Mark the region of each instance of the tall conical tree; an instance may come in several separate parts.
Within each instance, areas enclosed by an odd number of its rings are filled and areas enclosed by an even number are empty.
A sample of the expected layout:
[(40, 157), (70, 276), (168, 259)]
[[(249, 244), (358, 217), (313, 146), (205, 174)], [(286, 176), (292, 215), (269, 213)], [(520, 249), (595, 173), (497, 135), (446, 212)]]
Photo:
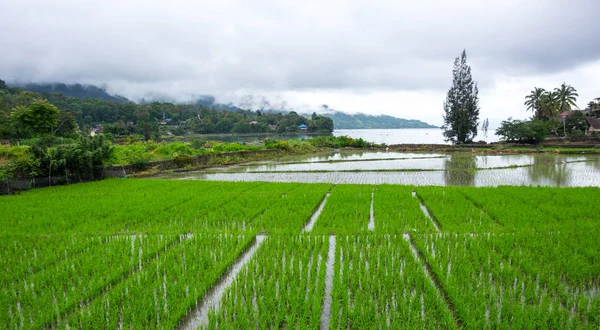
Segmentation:
[(446, 141), (450, 141), (454, 143), (463, 143), (472, 141), (477, 134), (479, 114), (478, 86), (472, 79), (470, 66), (466, 64), (467, 58), (466, 52), (464, 49), (461, 55), (455, 59), (453, 71), (453, 83), (447, 94), (444, 104), (444, 124), (442, 127)]

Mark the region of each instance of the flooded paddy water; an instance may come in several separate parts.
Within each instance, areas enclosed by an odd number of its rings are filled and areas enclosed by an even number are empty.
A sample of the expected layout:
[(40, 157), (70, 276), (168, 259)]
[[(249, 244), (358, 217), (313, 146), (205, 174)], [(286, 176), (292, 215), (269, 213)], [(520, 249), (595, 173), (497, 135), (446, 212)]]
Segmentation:
[(350, 184), (391, 184), (451, 186), (496, 186), (505, 185), (566, 187), (589, 186), (600, 187), (600, 155), (520, 154), (499, 154), (487, 155), (467, 153), (412, 153), (375, 151), (369, 152), (348, 152), (344, 151), (327, 154), (284, 157), (279, 159), (225, 167), (217, 167), (196, 171), (161, 175), (162, 178), (193, 180), (241, 181), (292, 182)]

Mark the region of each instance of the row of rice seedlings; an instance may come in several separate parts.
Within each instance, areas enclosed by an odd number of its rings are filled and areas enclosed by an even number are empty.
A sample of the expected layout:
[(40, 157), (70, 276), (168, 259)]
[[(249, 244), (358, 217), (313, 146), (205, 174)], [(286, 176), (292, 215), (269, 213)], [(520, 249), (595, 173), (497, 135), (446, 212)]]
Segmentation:
[[(499, 235), (471, 235), (440, 234), (416, 236), (417, 244), (448, 293), (466, 327), (471, 328), (538, 328), (542, 327), (557, 328), (571, 328), (594, 327), (591, 323), (583, 321), (570, 310), (570, 306), (564, 306), (559, 298), (554, 295), (551, 288), (536, 281), (539, 276), (537, 272), (527, 273), (505, 260), (502, 256), (491, 249), (485, 240)], [(509, 239), (509, 235), (500, 235)]]
[(245, 230), (254, 231), (256, 219), (276, 202), (280, 200), (281, 196), (293, 191), (301, 185), (295, 184), (281, 184), (267, 185), (263, 183), (244, 183), (239, 185), (244, 189), (232, 189), (228, 187), (222, 188), (218, 186), (203, 194), (196, 196), (172, 209), (154, 216), (142, 224), (137, 226), (143, 230), (150, 232), (183, 232), (214, 231), (224, 232)]
[(491, 237), (486, 240), (494, 250), (498, 251), (509, 264), (523, 272), (535, 276), (535, 287), (538, 294), (543, 290), (547, 291), (550, 296), (559, 300), (562, 307), (578, 315), (585, 325), (600, 325), (600, 244), (598, 240), (598, 231), (589, 231), (576, 233), (562, 232), (540, 233), (517, 233), (507, 236), (507, 235)]
[[(575, 188), (569, 189), (568, 193), (558, 194), (549, 188), (540, 188), (533, 191), (526, 192), (522, 190), (512, 189), (513, 192), (518, 191), (521, 196), (526, 195), (529, 205), (535, 205), (546, 217), (550, 216), (557, 221), (554, 223), (548, 219), (540, 219), (538, 226), (542, 228), (554, 229), (577, 230), (581, 230), (585, 231), (597, 228), (598, 222), (598, 214), (600, 214), (600, 204), (596, 202), (600, 199), (600, 189), (596, 188)], [(508, 187), (501, 187), (499, 193), (504, 193)], [(513, 201), (517, 195), (513, 193)]]
[(238, 195), (235, 201), (224, 206), (213, 210), (206, 217), (208, 224), (215, 220), (227, 220), (236, 223), (243, 223), (243, 228), (254, 229), (257, 225), (255, 220), (265, 211), (279, 200), (281, 200), (282, 196), (294, 190), (300, 186), (299, 184), (275, 184), (271, 185), (266, 184)]
[(384, 185), (380, 185), (375, 190), (374, 198), (375, 232), (382, 233), (401, 233), (409, 231), (428, 232), (436, 231), (430, 220), (426, 217), (420, 209), (419, 200), (411, 195), (414, 187), (410, 186)]
[(71, 194), (52, 195), (52, 191), (48, 191), (46, 197), (40, 199), (39, 194), (31, 195), (27, 193), (17, 196), (11, 196), (11, 204), (4, 208), (0, 205), (0, 210), (6, 211), (10, 216), (4, 218), (0, 216), (0, 222), (11, 234), (35, 234), (72, 233), (107, 233), (120, 231), (124, 224), (141, 219), (145, 219), (150, 215), (155, 214), (166, 208), (176, 205), (187, 195), (194, 195), (199, 190), (207, 188), (215, 183), (208, 183), (197, 184), (183, 183), (179, 185), (155, 183), (149, 187), (145, 181), (139, 180), (128, 180), (135, 182), (142, 182), (142, 189), (128, 183), (118, 186), (122, 181), (108, 180), (115, 183), (110, 187), (115, 193), (94, 195), (88, 194), (83, 196), (79, 195), (80, 188), (87, 191), (86, 184), (80, 184), (69, 186)]
[(326, 204), (312, 232), (317, 234), (342, 233), (354, 233), (368, 230), (368, 225), (370, 214), (370, 205), (373, 186), (367, 185), (340, 185), (333, 188)]
[(5, 307), (0, 310), (0, 328), (32, 328), (50, 324), (66, 312), (99, 293), (107, 284), (119, 280), (135, 267), (142, 267), (146, 260), (160, 249), (173, 240), (173, 237), (151, 236), (123, 236), (121, 237), (98, 237), (102, 244), (88, 246), (83, 253), (74, 256), (23, 279), (3, 285), (0, 292), (0, 305)]
[(210, 312), (207, 328), (212, 329), (224, 328), (239, 329), (255, 328), (259, 329), (278, 328), (318, 329), (324, 292), (325, 270), (329, 236), (274, 236), (270, 235), (244, 269), (238, 274), (236, 279), (224, 294), (220, 309)]
[[(184, 191), (184, 190), (178, 192), (179, 196), (175, 198), (182, 198), (178, 204), (163, 208), (159, 211), (145, 218), (139, 218), (134, 222), (127, 223), (127, 231), (139, 231), (153, 233), (182, 233), (189, 232), (200, 229), (210, 229), (208, 228), (201, 228), (201, 220), (205, 218), (209, 214), (221, 208), (228, 207), (235, 202), (239, 195), (253, 190), (262, 185), (261, 183), (240, 184), (234, 187), (228, 184), (223, 185), (212, 183), (209, 189)], [(226, 228), (224, 223), (223, 228), (234, 230), (239, 230), (239, 228)]]
[(337, 242), (333, 296), (333, 310), (331, 320), (331, 328), (344, 329), (376, 328), (381, 329), (452, 328), (457, 325), (451, 313), (432, 285), (425, 277), (423, 268), (416, 262), (401, 234), (393, 235), (366, 235), (338, 236)]
[(524, 230), (540, 230), (544, 231), (592, 229), (596, 227), (600, 206), (596, 201), (600, 198), (600, 191), (596, 188), (565, 188), (558, 190), (554, 188), (533, 187), (501, 187), (490, 189), (482, 189), (464, 188), (459, 191), (492, 216), (497, 219), (506, 227), (515, 231)]
[(251, 235), (237, 234), (194, 234), (182, 235), (182, 242), (155, 259), (104, 294), (70, 315), (67, 320), (61, 320), (59, 327), (87, 329), (93, 328), (104, 329), (129, 328), (138, 329), (173, 329), (197, 303), (215, 281), (221, 276), (236, 257), (253, 240)]
[(0, 269), (10, 270), (8, 271), (0, 272), (0, 284), (4, 286), (13, 281), (24, 278), (40, 271), (45, 268), (68, 259), (88, 248), (93, 248), (101, 244), (101, 240), (82, 236), (57, 235), (53, 236), (34, 236), (6, 235), (0, 237)]
[(256, 228), (260, 231), (272, 233), (278, 232), (293, 233), (299, 233), (303, 226), (312, 215), (323, 199), (327, 191), (331, 189), (332, 185), (328, 184), (308, 184), (296, 186), (296, 188), (281, 195), (281, 197), (270, 201), (267, 210), (256, 219)]
[[(146, 191), (137, 196), (128, 196), (135, 201), (103, 218), (100, 227), (95, 221), (87, 221), (76, 229), (79, 231), (84, 232), (92, 232), (97, 231), (107, 233), (117, 232), (126, 233), (147, 232), (147, 226), (178, 210), (183, 203), (207, 194), (214, 189), (216, 190), (216, 184), (209, 182), (201, 185), (197, 184), (184, 184), (179, 187), (170, 185), (167, 185), (159, 191)], [(160, 195), (160, 197), (155, 196), (149, 197), (149, 193)], [(158, 190), (158, 185), (152, 190)], [(224, 186), (219, 189), (225, 189)]]
[(494, 221), (491, 217), (466, 198), (463, 194), (459, 193), (455, 187), (420, 187), (416, 189), (418, 195), (424, 202), (428, 209), (439, 222), (443, 232), (457, 232), (461, 233), (468, 232), (495, 232), (503, 229), (503, 226)]

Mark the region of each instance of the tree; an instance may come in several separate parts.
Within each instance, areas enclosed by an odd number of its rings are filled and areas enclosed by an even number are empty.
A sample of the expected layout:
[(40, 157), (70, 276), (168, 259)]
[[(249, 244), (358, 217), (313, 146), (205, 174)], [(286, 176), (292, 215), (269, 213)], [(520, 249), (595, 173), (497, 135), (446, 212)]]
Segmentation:
[(574, 107), (577, 108), (576, 103), (577, 98), (578, 94), (575, 88), (570, 85), (565, 84), (567, 83), (562, 83), (560, 87), (555, 88), (554, 92), (556, 96), (556, 102), (558, 103), (558, 107), (561, 112), (570, 110)]
[(502, 121), (501, 125), (496, 131), (496, 135), (500, 136), (502, 140), (507, 142), (530, 143), (538, 143), (542, 141), (546, 138), (549, 129), (548, 126), (550, 121), (533, 120), (529, 121), (513, 120), (512, 118), (508, 118), (508, 120)]
[(477, 134), (478, 121), (479, 117), (478, 90), (477, 84), (472, 79), (470, 66), (466, 64), (467, 56), (464, 49), (461, 55), (455, 59), (453, 71), (453, 83), (447, 94), (444, 104), (444, 124), (442, 127), (446, 141), (450, 141), (454, 143), (463, 143), (472, 141)]
[(542, 119), (549, 120), (558, 115), (559, 109), (559, 105), (557, 101), (557, 94), (549, 91), (543, 94), (541, 98), (541, 103), (540, 114), (539, 118)]
[(49, 103), (45, 100), (39, 100), (41, 101), (36, 101), (28, 107), (22, 106), (18, 106), (14, 108), (10, 115), (11, 120), (18, 129), (36, 134), (49, 134), (54, 132), (54, 130), (58, 125), (58, 119), (60, 115), (60, 112), (57, 107)]
[[(555, 88), (555, 91), (557, 106), (560, 112), (569, 111), (573, 107), (577, 107), (575, 102), (578, 96), (576, 90), (572, 86), (567, 84), (563, 82), (559, 88)], [(563, 120), (563, 133), (566, 138), (566, 116)]]
[(526, 96), (526, 100), (524, 104), (527, 106), (527, 110), (531, 110), (534, 114), (534, 119), (541, 119), (542, 106), (542, 102), (545, 94), (546, 94), (546, 89), (542, 88), (535, 87), (530, 93), (530, 94)]
[(60, 115), (58, 119), (58, 123), (57, 128), (53, 129), (53, 133), (60, 137), (69, 137), (74, 135), (77, 131), (78, 127), (74, 117), (72, 113), (64, 111), (60, 111)]

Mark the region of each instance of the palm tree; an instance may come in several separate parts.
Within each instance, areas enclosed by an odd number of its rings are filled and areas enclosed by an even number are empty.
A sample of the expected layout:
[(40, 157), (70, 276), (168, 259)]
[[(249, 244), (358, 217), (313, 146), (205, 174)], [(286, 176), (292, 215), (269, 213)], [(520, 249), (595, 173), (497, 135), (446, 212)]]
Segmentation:
[(530, 94), (526, 96), (526, 102), (523, 104), (527, 106), (527, 110), (531, 110), (534, 114), (534, 118), (541, 119), (541, 112), (542, 104), (541, 102), (543, 97), (546, 92), (544, 88), (535, 87)]
[(558, 96), (555, 92), (547, 91), (541, 96), (540, 101), (540, 106), (539, 119), (550, 119), (558, 114), (559, 109)]
[[(576, 102), (578, 95), (575, 88), (563, 82), (559, 88), (555, 88), (554, 92), (556, 95), (556, 100), (558, 108), (561, 113), (565, 111), (569, 111), (573, 107), (577, 108)], [(563, 133), (566, 138), (566, 117), (562, 119), (563, 123)]]
[(576, 102), (578, 94), (575, 88), (570, 85), (563, 83), (559, 88), (555, 88), (554, 93), (556, 93), (558, 105), (561, 112), (570, 110), (574, 107), (577, 108)]

